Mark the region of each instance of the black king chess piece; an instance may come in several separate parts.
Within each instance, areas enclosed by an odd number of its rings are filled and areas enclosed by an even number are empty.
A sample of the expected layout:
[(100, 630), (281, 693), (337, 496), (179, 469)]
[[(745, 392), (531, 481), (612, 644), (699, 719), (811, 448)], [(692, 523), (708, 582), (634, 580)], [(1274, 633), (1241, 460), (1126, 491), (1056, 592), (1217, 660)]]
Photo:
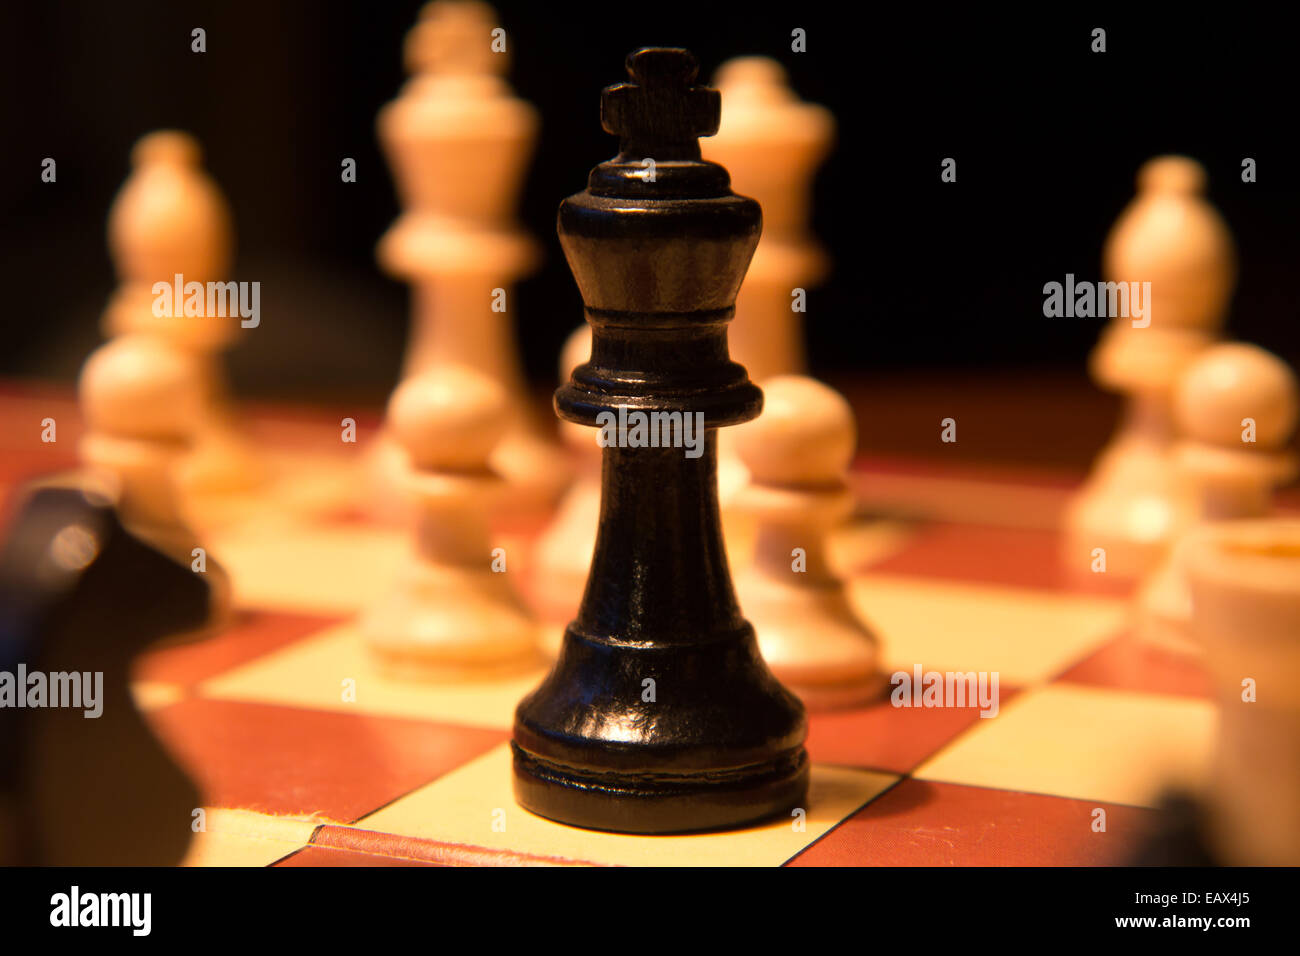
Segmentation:
[(716, 484), (716, 429), (756, 418), (763, 395), (728, 354), (726, 327), (762, 227), (758, 203), (732, 193), (726, 169), (701, 159), (697, 137), (717, 133), (720, 93), (694, 84), (698, 63), (686, 49), (644, 48), (628, 56), (631, 81), (605, 88), (601, 102), (602, 126), (620, 138), (620, 154), (591, 171), (587, 190), (560, 203), (558, 233), (593, 330), (592, 355), (554, 395), (560, 417), (594, 427), (603, 411), (704, 415), (704, 452), (692, 458), (683, 447), (605, 447), (599, 532), (583, 601), (551, 673), (516, 709), (513, 746), (516, 799), (529, 811), (567, 824), (620, 832), (663, 833), (740, 826), (802, 805), (809, 779), (804, 708), (770, 673), (735, 599), (721, 533)]

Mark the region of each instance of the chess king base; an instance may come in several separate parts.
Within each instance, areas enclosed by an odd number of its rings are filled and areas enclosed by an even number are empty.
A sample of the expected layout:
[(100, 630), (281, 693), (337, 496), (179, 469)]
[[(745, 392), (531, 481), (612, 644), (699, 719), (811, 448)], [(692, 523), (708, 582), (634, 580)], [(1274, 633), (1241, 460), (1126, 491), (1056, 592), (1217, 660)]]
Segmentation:
[[(572, 627), (566, 632), (561, 659), (543, 685), (519, 706), (513, 743), (515, 796), (526, 809), (553, 820), (587, 828), (632, 833), (667, 833), (743, 826), (804, 805), (810, 766), (802, 742), (804, 731), (798, 704), (776, 683), (761, 660), (752, 630), (747, 624), (734, 635), (669, 656), (662, 649), (645, 648), (632, 652), (576, 633)], [(567, 690), (577, 685), (580, 673), (583, 686), (601, 686), (617, 697), (624, 691), (637, 703), (626, 710), (623, 721), (611, 720), (612, 711), (602, 708), (600, 723), (583, 720), (592, 711)], [(643, 674), (654, 675), (656, 695), (671, 698), (659, 713), (643, 701)], [(738, 725), (729, 715), (741, 707), (749, 719)], [(658, 727), (658, 713), (675, 727)], [(660, 734), (672, 744), (654, 746)], [(717, 704), (727, 700), (725, 713)]]

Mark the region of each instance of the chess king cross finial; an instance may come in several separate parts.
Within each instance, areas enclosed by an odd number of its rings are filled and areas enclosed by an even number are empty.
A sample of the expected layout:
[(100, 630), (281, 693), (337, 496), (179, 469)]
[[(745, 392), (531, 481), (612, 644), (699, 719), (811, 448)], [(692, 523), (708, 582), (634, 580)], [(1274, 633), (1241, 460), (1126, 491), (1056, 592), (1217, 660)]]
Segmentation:
[(695, 56), (685, 49), (646, 47), (630, 53), (625, 64), (631, 81), (605, 87), (601, 100), (601, 119), (603, 130), (620, 137), (620, 152), (624, 158), (652, 157), (658, 160), (699, 160), (701, 156), (697, 139), (701, 136), (712, 136), (718, 131), (721, 112), (721, 98), (718, 90), (693, 85), (699, 70)]

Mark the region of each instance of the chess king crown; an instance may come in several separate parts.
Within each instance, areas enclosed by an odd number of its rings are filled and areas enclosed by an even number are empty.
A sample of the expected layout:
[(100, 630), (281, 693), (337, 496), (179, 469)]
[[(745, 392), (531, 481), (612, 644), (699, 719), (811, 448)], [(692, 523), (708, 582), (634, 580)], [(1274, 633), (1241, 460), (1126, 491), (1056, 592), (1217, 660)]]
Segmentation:
[(731, 192), (729, 173), (720, 165), (702, 160), (697, 137), (717, 133), (720, 117), (720, 93), (693, 85), (699, 66), (688, 50), (644, 47), (628, 56), (627, 69), (632, 80), (605, 88), (601, 102), (602, 127), (620, 138), (620, 154), (590, 171), (587, 190), (561, 202), (557, 229), (569, 265), (582, 294), (593, 333), (591, 357), (556, 394), (556, 411), (567, 420), (595, 426), (597, 414), (624, 406), (649, 412), (703, 412), (707, 428), (736, 424), (758, 416), (763, 398), (743, 367), (729, 359), (725, 328), (762, 229), (759, 203)]

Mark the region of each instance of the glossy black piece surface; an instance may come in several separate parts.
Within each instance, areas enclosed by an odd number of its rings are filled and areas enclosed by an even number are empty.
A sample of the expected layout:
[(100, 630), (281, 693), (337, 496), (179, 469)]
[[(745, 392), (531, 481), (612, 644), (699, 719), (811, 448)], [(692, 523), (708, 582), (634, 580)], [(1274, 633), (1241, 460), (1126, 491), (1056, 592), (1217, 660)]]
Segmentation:
[(603, 412), (703, 413), (704, 453), (690, 458), (683, 447), (607, 447), (604, 451), (600, 529), (583, 603), (565, 635), (559, 659), (549, 676), (517, 709), (513, 743), (516, 797), (526, 809), (561, 822), (598, 829), (655, 834), (744, 825), (803, 804), (808, 778), (803, 707), (768, 671), (733, 592), (720, 526), (716, 484), (716, 428), (753, 419), (761, 408), (762, 394), (727, 353), (726, 327), (762, 225), (757, 203), (733, 194), (724, 168), (701, 160), (696, 136), (715, 133), (720, 109), (718, 92), (694, 85), (698, 64), (686, 50), (646, 48), (628, 57), (630, 81), (604, 90), (601, 122), (620, 139), (620, 155), (592, 171), (587, 190), (561, 203), (558, 232), (593, 330), (592, 356), (554, 396), (559, 416), (594, 427)]

